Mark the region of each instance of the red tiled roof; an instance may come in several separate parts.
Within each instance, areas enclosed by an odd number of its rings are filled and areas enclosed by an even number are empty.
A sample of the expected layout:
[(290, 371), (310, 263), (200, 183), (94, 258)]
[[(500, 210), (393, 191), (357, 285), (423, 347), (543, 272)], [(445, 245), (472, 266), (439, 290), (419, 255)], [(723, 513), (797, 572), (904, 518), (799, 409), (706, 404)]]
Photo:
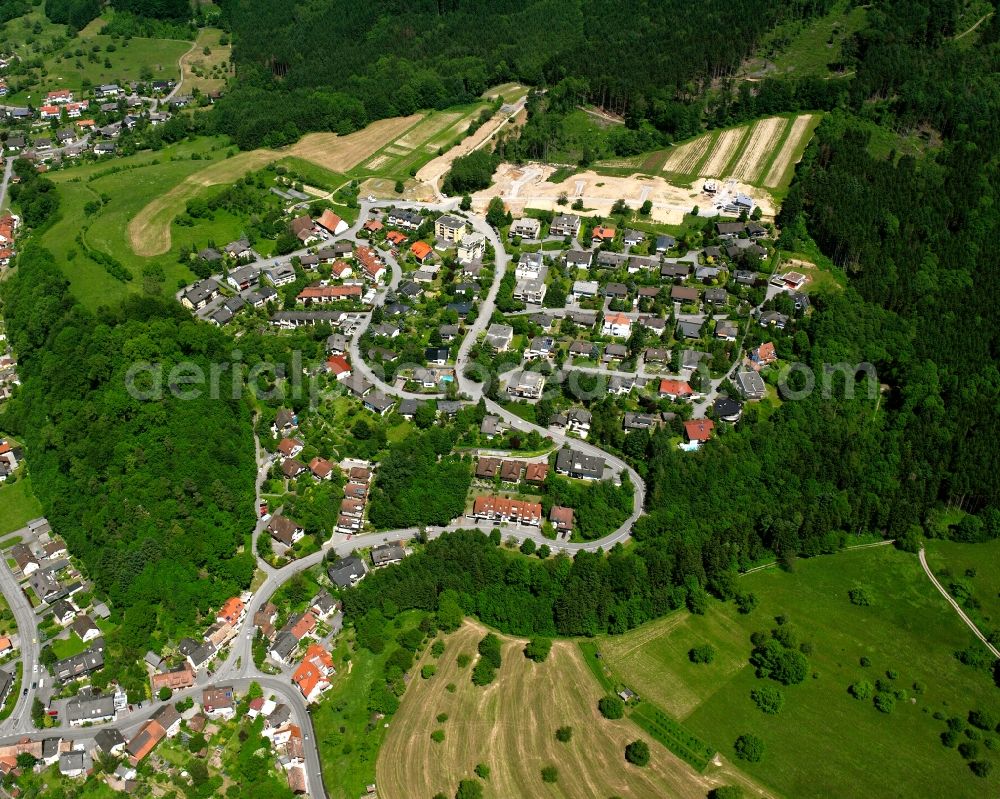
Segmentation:
[(401, 244), (406, 241), (407, 237), (406, 235), (399, 231), (389, 231), (386, 235), (386, 239), (392, 243), (397, 245)]
[(326, 362), (326, 367), (328, 371), (338, 376), (342, 374), (349, 374), (351, 371), (351, 366), (345, 357), (341, 355), (331, 355)]
[(244, 604), (240, 598), (236, 597), (232, 597), (225, 602), (220, 611), (217, 618), (233, 625), (237, 624), (244, 608)]
[(503, 517), (509, 519), (517, 519), (523, 521), (532, 520), (536, 522), (541, 520), (542, 508), (540, 504), (494, 496), (478, 496), (474, 502), (473, 514), (477, 516)]
[(317, 221), (318, 224), (332, 233), (336, 231), (336, 229), (343, 221), (341, 217), (340, 217), (329, 209), (325, 209)]
[(684, 422), (685, 432), (689, 441), (706, 441), (710, 439), (714, 428), (714, 421), (707, 419), (697, 419)]
[(685, 381), (673, 379), (665, 379), (660, 381), (659, 392), (662, 395), (687, 396), (693, 395), (693, 391), (689, 384)]
[(333, 470), (333, 465), (328, 461), (320, 457), (316, 457), (310, 462), (309, 467), (313, 474), (320, 479), (325, 479)]
[(311, 611), (307, 611), (297, 623), (292, 627), (291, 632), (299, 640), (312, 631), (316, 625), (316, 618)]
[(421, 241), (416, 241), (410, 248), (411, 252), (419, 259), (424, 259), (432, 253), (432, 247), (425, 242)]

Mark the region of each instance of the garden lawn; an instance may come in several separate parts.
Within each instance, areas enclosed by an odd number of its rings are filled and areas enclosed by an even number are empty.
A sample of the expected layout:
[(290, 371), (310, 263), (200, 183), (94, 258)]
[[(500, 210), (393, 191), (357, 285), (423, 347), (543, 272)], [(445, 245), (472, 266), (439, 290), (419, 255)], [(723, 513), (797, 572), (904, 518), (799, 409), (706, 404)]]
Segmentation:
[(60, 660), (73, 656), (87, 650), (88, 646), (75, 632), (71, 632), (69, 638), (65, 639), (54, 639), (51, 643), (53, 651)]
[(16, 482), (0, 484), (0, 507), (2, 511), (0, 515), (0, 535), (5, 535), (21, 528), (29, 521), (43, 515), (43, 511), (40, 503), (32, 491), (30, 476), (24, 475), (23, 468)]
[[(981, 707), (1000, 712), (1000, 697), (988, 672), (962, 665), (953, 655), (973, 642), (971, 634), (925, 576), (915, 557), (887, 546), (798, 561), (792, 573), (770, 568), (741, 578), (738, 587), (759, 597), (759, 605), (749, 616), (739, 616), (733, 604), (712, 603), (704, 617), (693, 617), (684, 610), (615, 639), (600, 640), (601, 654), (620, 680), (685, 721), (684, 726), (732, 759), (735, 738), (749, 731), (765, 740), (764, 760), (755, 764), (739, 763), (746, 771), (787, 797), (860, 796), (871, 797), (923, 796), (972, 797), (995, 795), (1000, 785), (996, 764), (989, 780), (976, 778), (956, 750), (944, 748), (939, 737), (946, 723), (933, 718), (934, 711), (965, 717), (970, 709)], [(801, 685), (785, 687), (757, 678), (748, 662), (751, 632), (774, 628), (777, 615), (785, 615), (801, 641), (812, 644), (809, 675)], [(870, 701), (855, 701), (846, 690), (855, 681), (883, 679), (887, 670), (899, 672), (893, 684), (909, 692), (890, 714), (879, 713)], [(765, 685), (780, 687), (786, 698), (779, 715), (763, 715), (749, 698), (750, 690)], [(702, 642), (713, 645), (717, 655), (711, 664), (695, 665), (687, 660), (690, 647)], [(863, 586), (871, 598), (871, 606), (856, 606), (848, 600), (848, 590)], [(870, 668), (858, 665), (862, 655), (871, 659)], [(922, 694), (912, 691), (915, 681), (926, 687)], [(988, 751), (987, 759), (1000, 760)]]

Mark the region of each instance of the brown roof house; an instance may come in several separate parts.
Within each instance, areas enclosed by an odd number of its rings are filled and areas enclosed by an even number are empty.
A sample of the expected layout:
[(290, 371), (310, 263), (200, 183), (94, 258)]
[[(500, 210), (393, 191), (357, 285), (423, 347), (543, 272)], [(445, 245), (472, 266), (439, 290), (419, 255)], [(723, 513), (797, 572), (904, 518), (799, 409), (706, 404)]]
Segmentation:
[(277, 515), (272, 518), (268, 524), (268, 531), (273, 539), (286, 546), (291, 546), (300, 540), (304, 535), (304, 530), (298, 523), (287, 517), (282, 515)]

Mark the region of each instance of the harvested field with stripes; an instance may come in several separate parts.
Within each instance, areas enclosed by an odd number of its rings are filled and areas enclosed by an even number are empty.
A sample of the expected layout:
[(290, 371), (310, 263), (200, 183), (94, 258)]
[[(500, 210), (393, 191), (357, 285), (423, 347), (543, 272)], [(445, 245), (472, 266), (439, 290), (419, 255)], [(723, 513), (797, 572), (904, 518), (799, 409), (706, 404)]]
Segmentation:
[(694, 174), (697, 167), (705, 156), (714, 140), (713, 135), (705, 135), (672, 150), (663, 167), (665, 171), (687, 174)]
[(774, 159), (763, 181), (765, 186), (774, 187), (781, 185), (785, 181), (786, 175), (799, 159), (818, 118), (813, 115), (799, 115), (792, 124), (791, 130)]
[(733, 157), (738, 151), (747, 133), (747, 126), (726, 130), (719, 135), (703, 166), (699, 169), (699, 173), (717, 177), (724, 177), (723, 173)]
[(758, 121), (752, 128), (745, 148), (732, 174), (739, 180), (749, 181), (759, 179), (759, 174), (767, 161), (769, 156), (778, 145), (788, 125), (788, 120), (780, 117), (771, 117)]
[(795, 165), (800, 158), (819, 119), (819, 115), (805, 114), (793, 118), (776, 116), (764, 118), (748, 124), (728, 129), (712, 131), (666, 151), (662, 171), (675, 175), (689, 183), (693, 178), (733, 179), (746, 183), (769, 188), (785, 188), (790, 181)]

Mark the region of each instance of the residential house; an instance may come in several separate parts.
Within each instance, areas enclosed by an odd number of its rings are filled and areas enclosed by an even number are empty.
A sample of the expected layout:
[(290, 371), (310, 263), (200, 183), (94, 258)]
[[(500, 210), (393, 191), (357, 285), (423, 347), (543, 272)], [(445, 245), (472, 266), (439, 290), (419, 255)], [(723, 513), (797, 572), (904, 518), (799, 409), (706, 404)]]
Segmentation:
[(769, 311), (760, 315), (759, 321), (760, 327), (773, 327), (779, 330), (784, 330), (790, 320), (787, 315), (774, 311)]
[(574, 515), (574, 511), (570, 508), (554, 505), (550, 509), (549, 519), (558, 534), (568, 534), (572, 531)]
[(125, 750), (126, 740), (122, 734), (117, 728), (111, 727), (107, 727), (99, 730), (95, 735), (95, 746), (102, 753), (109, 756), (120, 756)]
[(754, 349), (751, 353), (751, 360), (759, 366), (765, 366), (775, 362), (777, 358), (775, 347), (772, 342), (765, 342)]
[(297, 278), (294, 267), (289, 263), (282, 263), (268, 267), (263, 270), (263, 275), (275, 288), (294, 283)]
[(734, 381), (737, 390), (742, 394), (744, 398), (751, 400), (762, 400), (766, 393), (766, 387), (764, 381), (758, 372), (753, 370), (739, 370), (736, 375)]
[(660, 381), (659, 390), (659, 396), (668, 398), (673, 401), (680, 400), (689, 400), (696, 394), (687, 381), (675, 379), (664, 379)]
[(427, 347), (424, 352), (425, 359), (430, 364), (442, 366), (446, 364), (450, 356), (450, 351), (448, 347)]
[(587, 455), (581, 452), (565, 447), (559, 451), (556, 460), (556, 472), (578, 479), (597, 480), (602, 479), (606, 462), (602, 457)]
[(392, 226), (399, 227), (409, 230), (416, 230), (421, 227), (424, 221), (424, 217), (417, 212), (404, 209), (397, 209), (393, 208), (388, 211), (386, 219), (387, 223)]
[(660, 271), (660, 275), (661, 279), (679, 281), (686, 279), (691, 273), (691, 263), (666, 263), (661, 266)]
[(267, 528), (270, 536), (280, 543), (286, 546), (291, 546), (301, 540), (304, 535), (304, 530), (298, 523), (287, 517), (282, 515), (275, 515), (269, 522)]
[(599, 245), (607, 241), (613, 241), (616, 235), (616, 230), (614, 227), (600, 225), (593, 227), (592, 236), (592, 244)]
[(276, 661), (284, 663), (288, 662), (298, 645), (298, 640), (289, 630), (284, 630), (277, 635), (269, 651), (269, 656)]
[(640, 231), (632, 229), (627, 229), (623, 234), (622, 242), (624, 246), (632, 247), (637, 246), (645, 240), (645, 234)]
[(410, 251), (416, 260), (422, 264), (433, 257), (433, 250), (430, 245), (423, 241), (415, 241), (410, 247)]
[(235, 291), (244, 291), (254, 286), (260, 278), (261, 272), (260, 268), (252, 265), (248, 265), (229, 271), (227, 278), (227, 282)]
[(56, 622), (63, 626), (70, 623), (75, 616), (76, 610), (71, 603), (64, 599), (59, 599), (51, 607), (53, 618)]
[(219, 283), (211, 277), (193, 284), (186, 289), (181, 296), (181, 304), (191, 310), (198, 310), (206, 306), (210, 300), (214, 299), (219, 293)]
[(617, 360), (623, 360), (628, 357), (629, 351), (623, 344), (611, 343), (605, 346), (602, 360), (605, 364)]
[(533, 372), (525, 370), (521, 372), (509, 382), (507, 389), (508, 393), (520, 397), (534, 399), (540, 398), (545, 384), (545, 376), (537, 372)]
[(511, 238), (519, 237), (523, 239), (538, 239), (540, 235), (541, 225), (539, 220), (532, 218), (524, 217), (513, 222), (509, 230), (508, 236)]
[(711, 437), (714, 429), (714, 423), (708, 419), (695, 419), (684, 422), (685, 435), (689, 443), (698, 444), (708, 441)]
[(597, 346), (591, 342), (582, 340), (575, 340), (570, 345), (568, 349), (569, 355), (575, 358), (592, 359), (596, 358), (597, 354)]
[(556, 344), (554, 339), (550, 336), (538, 336), (531, 340), (525, 352), (525, 357), (529, 359), (536, 358), (544, 358), (548, 359), (553, 357)]
[(81, 750), (73, 750), (59, 755), (59, 770), (60, 774), (66, 777), (73, 778), (80, 777), (85, 775), (90, 765), (85, 752)]
[(501, 467), (501, 461), (499, 458), (487, 457), (480, 457), (477, 461), (475, 476), (479, 479), (493, 479), (498, 475)]
[(548, 474), (548, 464), (544, 462), (537, 462), (533, 463), (528, 463), (525, 472), (525, 481), (530, 484), (537, 485), (544, 484)]
[(717, 397), (713, 404), (713, 414), (716, 419), (732, 423), (738, 421), (742, 413), (742, 403), (725, 395)]
[(352, 555), (341, 558), (330, 565), (327, 569), (328, 576), (333, 583), (340, 588), (346, 588), (357, 584), (365, 575), (367, 571), (364, 561)]
[(85, 614), (78, 617), (71, 625), (72, 630), (78, 635), (83, 642), (89, 642), (101, 636), (101, 631), (94, 622), (88, 615)]
[(598, 281), (586, 281), (578, 280), (573, 283), (573, 287), (572, 291), (574, 299), (578, 301), (581, 299), (591, 299), (598, 295), (600, 288)]
[(311, 643), (302, 661), (291, 677), (292, 681), (300, 690), (306, 702), (310, 703), (314, 701), (332, 686), (328, 677), (335, 672), (332, 658), (329, 652), (318, 643)]
[(235, 714), (235, 699), (233, 686), (218, 686), (203, 689), (202, 698), (202, 708), (205, 715), (211, 718), (217, 718), (232, 719)]
[(168, 671), (153, 674), (151, 678), (151, 688), (154, 695), (160, 690), (165, 687), (173, 691), (185, 689), (194, 685), (196, 674), (194, 669), (186, 659), (182, 664)]
[(720, 222), (716, 224), (716, 233), (719, 239), (728, 240), (738, 238), (746, 229), (746, 224), (739, 222)]
[(577, 435), (581, 438), (586, 439), (591, 429), (591, 425), (592, 415), (590, 411), (580, 408), (571, 408), (565, 412), (566, 424), (566, 431)]
[(33, 575), (40, 567), (38, 560), (26, 544), (18, 543), (10, 549), (10, 556), (15, 562), (19, 570), (26, 576)]
[(676, 240), (673, 236), (666, 234), (661, 234), (656, 237), (655, 244), (655, 251), (661, 255), (676, 246)]
[(333, 375), (338, 381), (349, 379), (353, 373), (350, 365), (346, 358), (342, 355), (331, 355), (326, 360), (324, 366), (325, 371)]
[(723, 288), (707, 288), (704, 294), (704, 300), (708, 303), (716, 307), (725, 305), (728, 300), (728, 292)]
[(373, 548), (371, 552), (371, 559), (374, 567), (379, 567), (397, 563), (403, 560), (406, 554), (404, 549), (400, 544), (392, 543), (387, 543), (380, 546)]
[(296, 478), (307, 470), (307, 466), (295, 458), (285, 458), (281, 465), (281, 470), (286, 478), (290, 480)]
[(542, 276), (545, 268), (542, 254), (538, 252), (525, 252), (520, 255), (515, 271), (515, 278), (518, 280), (533, 278), (538, 278)]
[(331, 462), (321, 457), (315, 457), (309, 464), (309, 470), (318, 481), (331, 480), (335, 467)]
[(345, 233), (348, 229), (348, 224), (339, 216), (329, 209), (325, 209), (317, 220), (317, 224), (332, 235), (339, 235)]
[(518, 460), (503, 460), (500, 465), (500, 478), (502, 482), (511, 483), (515, 483), (519, 482), (526, 465), (524, 461)]
[(495, 437), (502, 434), (506, 430), (506, 426), (499, 416), (488, 414), (483, 419), (480, 429), (481, 434), (485, 435), (488, 440), (492, 440)]
[(49, 667), (49, 671), (58, 682), (63, 683), (85, 677), (104, 667), (103, 653), (92, 648), (86, 651), (58, 661)]
[(492, 323), (487, 331), (486, 338), (486, 344), (498, 353), (507, 351), (512, 343), (513, 337), (513, 329), (511, 326), (497, 323)]
[(645, 414), (630, 412), (626, 412), (624, 416), (623, 424), (625, 431), (651, 430), (657, 426), (657, 422), (656, 417)]
[(632, 322), (630, 318), (621, 313), (610, 313), (604, 320), (602, 331), (603, 335), (621, 338), (628, 338), (631, 334), (631, 328)]
[(701, 337), (702, 322), (698, 321), (680, 320), (677, 325), (678, 337), (688, 339), (697, 339)]
[(568, 267), (579, 269), (580, 268), (589, 269), (593, 259), (593, 255), (592, 251), (569, 250), (565, 254), (565, 262)]
[(739, 334), (739, 327), (736, 322), (728, 320), (721, 320), (716, 323), (715, 338), (727, 341), (736, 341)]
[(551, 236), (566, 237), (574, 238), (578, 235), (581, 225), (581, 221), (578, 216), (570, 214), (565, 215), (561, 214), (555, 216), (552, 221), (549, 232)]
[(685, 303), (698, 303), (700, 295), (698, 289), (693, 287), (677, 286), (676, 285), (671, 288), (671, 299), (676, 302)]
[(228, 255), (233, 258), (239, 261), (253, 258), (254, 254), (250, 244), (246, 238), (243, 238), (229, 243), (223, 249), (224, 254)]
[(514, 299), (531, 304), (540, 304), (543, 302), (547, 287), (543, 279), (537, 278), (527, 278), (518, 281), (513, 292)]
[(373, 392), (363, 398), (363, 406), (367, 409), (383, 417), (394, 405), (394, 400), (380, 392)]
[(65, 717), (70, 726), (79, 726), (115, 720), (117, 713), (114, 694), (94, 694), (89, 691), (79, 693), (68, 701), (65, 712)]
[(599, 268), (610, 269), (617, 269), (625, 265), (628, 260), (628, 256), (624, 254), (601, 250), (597, 255), (597, 264)]
[(287, 458), (297, 456), (303, 450), (304, 446), (303, 442), (297, 439), (285, 438), (277, 446), (277, 450), (279, 454)]

